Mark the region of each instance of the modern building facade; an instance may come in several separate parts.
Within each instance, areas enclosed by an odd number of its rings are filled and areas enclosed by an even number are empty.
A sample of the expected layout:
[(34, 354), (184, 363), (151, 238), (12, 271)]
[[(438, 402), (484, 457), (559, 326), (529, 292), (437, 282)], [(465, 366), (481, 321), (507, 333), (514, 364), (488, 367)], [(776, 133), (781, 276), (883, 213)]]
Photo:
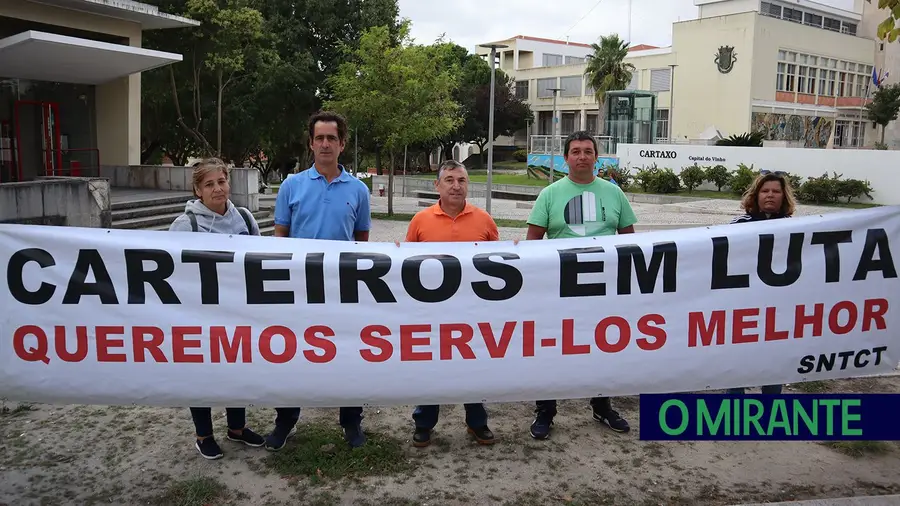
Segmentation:
[[(695, 0), (698, 18), (673, 24), (672, 47), (633, 46), (626, 61), (636, 66), (629, 89), (653, 92), (656, 96), (656, 110), (642, 120), (655, 123), (655, 142), (708, 142), (720, 137), (755, 131), (765, 132), (768, 144), (812, 148), (849, 148), (872, 147), (881, 137), (881, 131), (865, 118), (864, 104), (874, 95), (873, 74), (890, 75), (884, 82), (895, 82), (900, 64), (898, 45), (877, 40), (877, 25), (890, 13), (878, 9), (877, 1), (855, 0), (853, 12), (806, 0)], [(584, 76), (590, 45), (520, 36), (497, 43), (509, 46), (500, 50), (500, 67), (516, 80), (516, 93), (530, 102), (536, 118), (526, 131), (512, 138), (498, 139), (498, 143), (525, 145), (532, 136), (552, 134), (553, 88), (557, 88), (556, 107), (559, 117), (557, 135), (566, 135), (580, 128), (606, 134), (598, 121), (599, 107)], [(885, 143), (892, 148), (900, 148), (900, 129), (893, 123), (886, 130)], [(488, 54), (490, 50), (478, 47), (479, 54)]]
[(182, 55), (142, 49), (142, 33), (147, 30), (197, 26), (199, 22), (161, 12), (154, 6), (127, 0), (0, 0), (0, 182), (25, 181), (46, 175), (98, 175), (100, 166), (127, 166), (140, 164), (141, 94), (140, 72), (180, 61)]

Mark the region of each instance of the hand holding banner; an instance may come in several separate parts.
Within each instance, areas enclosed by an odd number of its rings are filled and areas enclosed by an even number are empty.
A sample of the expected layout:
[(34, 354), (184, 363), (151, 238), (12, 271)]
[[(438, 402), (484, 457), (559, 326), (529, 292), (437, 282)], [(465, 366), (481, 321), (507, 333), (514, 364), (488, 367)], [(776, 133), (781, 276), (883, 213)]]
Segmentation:
[(896, 309), (900, 292), (890, 239), (900, 237), (900, 207), (880, 208), (785, 220), (606, 237), (542, 241), (462, 243), (361, 243), (258, 237), (12, 225), (0, 225), (0, 268), (7, 284), (0, 294), (0, 398), (45, 402), (178, 406), (195, 405), (334, 406), (518, 401), (692, 391), (876, 374), (892, 371), (899, 362)]

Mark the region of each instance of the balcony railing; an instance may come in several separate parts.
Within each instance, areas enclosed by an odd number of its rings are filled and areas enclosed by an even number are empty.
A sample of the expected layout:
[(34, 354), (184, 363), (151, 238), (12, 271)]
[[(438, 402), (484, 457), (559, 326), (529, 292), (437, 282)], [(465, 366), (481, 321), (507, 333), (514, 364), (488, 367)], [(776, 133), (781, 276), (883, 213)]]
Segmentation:
[[(566, 136), (562, 135), (530, 135), (529, 154), (551, 154), (562, 155), (564, 148)], [(615, 154), (615, 144), (614, 139), (608, 136), (594, 136), (598, 146), (599, 155), (610, 154)]]

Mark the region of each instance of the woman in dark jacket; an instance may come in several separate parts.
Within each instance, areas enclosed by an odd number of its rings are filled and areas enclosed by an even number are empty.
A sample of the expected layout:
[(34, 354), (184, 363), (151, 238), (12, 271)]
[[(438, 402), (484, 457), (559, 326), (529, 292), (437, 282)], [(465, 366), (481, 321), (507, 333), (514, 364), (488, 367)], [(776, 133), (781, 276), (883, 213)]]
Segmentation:
[[(744, 195), (741, 205), (746, 214), (734, 218), (731, 223), (742, 223), (791, 217), (795, 210), (795, 197), (786, 173), (779, 171), (774, 172), (763, 170)], [(760, 387), (763, 394), (778, 394), (782, 392), (783, 385), (768, 385)], [(744, 394), (745, 388), (733, 388), (726, 391), (730, 394)]]

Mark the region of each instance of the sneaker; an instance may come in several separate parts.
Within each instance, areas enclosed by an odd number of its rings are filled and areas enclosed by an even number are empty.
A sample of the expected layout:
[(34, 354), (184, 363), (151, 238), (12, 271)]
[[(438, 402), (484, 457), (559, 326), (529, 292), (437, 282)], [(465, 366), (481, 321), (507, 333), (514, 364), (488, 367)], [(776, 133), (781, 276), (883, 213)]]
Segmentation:
[(416, 427), (413, 437), (413, 445), (416, 447), (426, 447), (430, 445), (431, 441), (431, 430), (426, 428)]
[(543, 412), (540, 412), (536, 415), (535, 419), (531, 425), (530, 432), (532, 437), (536, 439), (546, 439), (549, 437), (551, 428), (553, 425), (553, 416)]
[(294, 435), (297, 429), (292, 428), (288, 431), (276, 427), (276, 429), (265, 438), (265, 449), (271, 451), (279, 451), (285, 446), (287, 439)]
[(252, 447), (260, 447), (264, 445), (266, 441), (263, 437), (247, 428), (244, 428), (240, 434), (235, 433), (230, 430), (227, 431), (227, 439), (236, 442), (240, 442)]
[(201, 440), (199, 439), (195, 439), (195, 447), (204, 458), (210, 460), (215, 460), (223, 457), (223, 452), (213, 436), (209, 436)]
[(592, 407), (592, 415), (593, 419), (599, 422), (604, 423), (611, 429), (616, 432), (623, 433), (629, 432), (630, 427), (627, 421), (619, 415), (619, 413), (613, 409), (609, 408), (605, 409), (599, 409), (596, 407)]
[(347, 441), (351, 448), (357, 448), (363, 446), (366, 441), (366, 437), (361, 427), (361, 423), (347, 427), (344, 427), (344, 439)]
[(476, 429), (477, 428), (468, 427), (467, 430), (469, 434), (473, 435), (475, 439), (479, 444), (488, 445), (494, 443), (494, 436), (491, 430), (486, 425)]

